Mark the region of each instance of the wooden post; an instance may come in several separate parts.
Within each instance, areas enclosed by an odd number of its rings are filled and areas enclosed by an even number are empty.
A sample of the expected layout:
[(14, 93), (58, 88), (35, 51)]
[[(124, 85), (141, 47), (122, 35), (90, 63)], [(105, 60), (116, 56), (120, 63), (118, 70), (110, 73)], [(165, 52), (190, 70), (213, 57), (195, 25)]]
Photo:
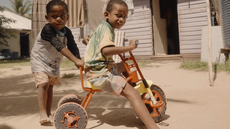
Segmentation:
[(208, 0), (206, 0), (207, 6), (207, 12), (208, 28), (208, 56), (209, 54), (208, 58), (208, 62), (209, 76), (209, 82), (210, 86), (213, 86), (214, 84), (213, 75), (212, 60), (212, 35), (211, 24), (211, 20), (210, 5), (210, 1)]

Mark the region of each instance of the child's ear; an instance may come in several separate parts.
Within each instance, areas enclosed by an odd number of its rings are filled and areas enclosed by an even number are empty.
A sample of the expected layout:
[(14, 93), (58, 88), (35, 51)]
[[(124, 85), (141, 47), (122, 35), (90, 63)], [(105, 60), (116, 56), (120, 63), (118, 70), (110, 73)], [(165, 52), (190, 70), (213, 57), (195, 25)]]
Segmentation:
[(69, 18), (69, 14), (67, 14), (67, 21)]
[(104, 16), (107, 20), (109, 17), (109, 12), (105, 11), (104, 14)]
[(45, 15), (45, 18), (48, 22), (48, 15)]

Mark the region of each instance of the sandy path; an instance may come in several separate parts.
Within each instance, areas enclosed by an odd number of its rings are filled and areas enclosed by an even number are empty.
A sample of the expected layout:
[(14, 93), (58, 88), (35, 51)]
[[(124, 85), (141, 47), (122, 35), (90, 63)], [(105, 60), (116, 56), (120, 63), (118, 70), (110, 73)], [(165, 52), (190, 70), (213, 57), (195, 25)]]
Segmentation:
[[(207, 72), (198, 72), (179, 69), (180, 63), (153, 63), (151, 67), (140, 68), (147, 80), (151, 80), (162, 88), (167, 95), (168, 105), (164, 121), (157, 125), (162, 129), (229, 129), (230, 127), (228, 124), (230, 113), (228, 110), (230, 106), (229, 100), (230, 96), (230, 87), (228, 82), (230, 75), (224, 72), (218, 73), (217, 78), (212, 87), (209, 85)], [(38, 113), (38, 106), (37, 102), (36, 89), (34, 85), (33, 78), (29, 67), (23, 66), (20, 70), (4, 69), (0, 69), (1, 73), (0, 76), (0, 129), (55, 129), (51, 126), (40, 126), (38, 122), (39, 118)], [(89, 118), (87, 129), (145, 129), (145, 128), (141, 121), (135, 117), (134, 113), (129, 102), (122, 97), (119, 97), (103, 92), (94, 95), (87, 109), (87, 111)], [(54, 93), (53, 112), (56, 110), (58, 102), (62, 96), (69, 94), (77, 94), (83, 98), (85, 97), (86, 92), (82, 90), (78, 78), (73, 78), (69, 79), (62, 79), (62, 85), (54, 87)], [(60, 73), (78, 73), (78, 70), (74, 70), (68, 71), (64, 70)]]

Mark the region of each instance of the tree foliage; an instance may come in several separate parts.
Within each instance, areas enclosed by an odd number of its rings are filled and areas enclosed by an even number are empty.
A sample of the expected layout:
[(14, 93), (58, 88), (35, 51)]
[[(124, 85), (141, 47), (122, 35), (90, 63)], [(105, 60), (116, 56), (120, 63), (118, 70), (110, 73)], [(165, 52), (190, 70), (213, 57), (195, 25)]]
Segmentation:
[(27, 13), (31, 10), (32, 6), (32, 3), (29, 1), (27, 0), (24, 4), (24, 0), (9, 0), (11, 1), (13, 10), (12, 10), (8, 8), (6, 9), (8, 10), (22, 16), (27, 18), (31, 18), (31, 15)]
[[(15, 30), (5, 29), (8, 28), (10, 23), (15, 23), (16, 21), (12, 19), (6, 17), (2, 15), (0, 15), (0, 45), (2, 45), (9, 46), (7, 40), (7, 39), (16, 38), (16, 36), (14, 34)], [(4, 10), (4, 9), (0, 7), (0, 11), (3, 12)]]

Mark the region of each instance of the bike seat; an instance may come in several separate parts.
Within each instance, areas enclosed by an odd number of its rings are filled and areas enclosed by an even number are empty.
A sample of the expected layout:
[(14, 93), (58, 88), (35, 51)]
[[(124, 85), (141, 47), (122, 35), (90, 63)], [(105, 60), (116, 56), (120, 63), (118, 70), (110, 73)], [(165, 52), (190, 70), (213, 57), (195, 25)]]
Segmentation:
[(93, 89), (91, 90), (98, 90), (98, 88), (93, 85), (87, 80), (86, 85), (91, 88)]

